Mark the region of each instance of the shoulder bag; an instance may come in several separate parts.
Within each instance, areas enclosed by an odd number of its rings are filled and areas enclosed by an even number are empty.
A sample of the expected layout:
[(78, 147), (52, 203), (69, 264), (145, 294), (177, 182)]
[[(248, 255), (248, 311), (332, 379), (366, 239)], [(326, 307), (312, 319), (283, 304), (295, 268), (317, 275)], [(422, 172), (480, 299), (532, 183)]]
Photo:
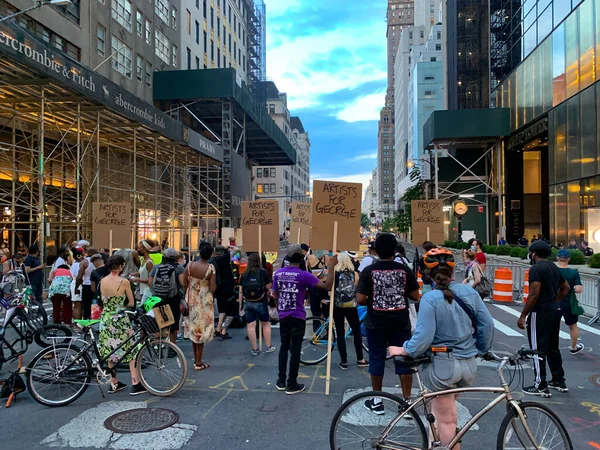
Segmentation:
[(478, 293), (482, 299), (485, 298), (489, 297), (491, 293), (491, 285), (490, 281), (486, 278), (483, 272), (483, 271), (479, 265), (477, 265), (478, 269), (480, 272), (480, 283), (475, 286), (474, 288)]

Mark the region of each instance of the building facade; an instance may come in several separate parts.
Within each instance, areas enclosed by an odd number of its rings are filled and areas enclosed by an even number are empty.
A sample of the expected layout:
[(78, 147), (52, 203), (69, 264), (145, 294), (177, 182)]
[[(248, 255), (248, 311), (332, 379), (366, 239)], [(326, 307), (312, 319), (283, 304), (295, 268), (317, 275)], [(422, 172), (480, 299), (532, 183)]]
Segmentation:
[[(517, 34), (504, 43), (506, 67), (517, 64), (509, 74), (498, 76), (499, 84), (493, 92), (496, 106), (510, 108), (512, 135), (504, 141), (504, 202), (507, 219), (507, 239), (512, 243), (522, 234), (542, 233), (552, 241), (566, 243), (570, 239), (587, 240), (596, 252), (600, 251), (600, 144), (598, 121), (600, 98), (599, 70), (600, 66), (600, 0), (555, 0), (546, 2), (532, 2), (519, 11), (511, 10), (510, 22)], [(493, 16), (504, 13), (501, 8), (491, 12)]]

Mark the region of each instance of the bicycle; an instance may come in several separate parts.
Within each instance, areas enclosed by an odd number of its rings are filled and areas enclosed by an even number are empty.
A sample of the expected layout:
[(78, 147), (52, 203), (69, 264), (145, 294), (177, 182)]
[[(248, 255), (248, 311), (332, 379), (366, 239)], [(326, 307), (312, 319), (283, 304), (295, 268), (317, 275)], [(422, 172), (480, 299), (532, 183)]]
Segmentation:
[[(383, 392), (364, 392), (347, 400), (336, 412), (330, 430), (330, 448), (337, 450), (359, 449), (416, 450), (449, 450), (459, 443), (472, 426), (491, 410), (502, 402), (506, 402), (507, 413), (501, 423), (497, 439), (497, 449), (533, 449), (574, 450), (566, 428), (556, 414), (544, 405), (534, 402), (522, 402), (514, 399), (510, 387), (514, 378), (513, 372), (510, 382), (506, 381), (503, 373), (507, 365), (518, 366), (521, 370), (520, 382), (524, 379), (520, 362), (531, 357), (537, 357), (537, 351), (521, 349), (511, 357), (500, 358), (490, 353), (483, 356), (487, 361), (500, 361), (497, 371), (502, 387), (472, 387), (452, 389), (431, 393), (424, 387), (419, 374), (418, 366), (432, 361), (430, 356), (423, 356), (415, 359), (395, 357), (395, 364), (408, 368), (415, 374), (419, 388), (419, 396), (409, 403), (395, 395)], [(435, 419), (429, 408), (430, 400), (437, 397), (474, 392), (500, 394), (496, 398), (471, 418), (462, 428), (457, 430), (456, 437), (446, 446), (441, 445), (435, 423)], [(377, 414), (369, 413), (366, 417), (357, 412), (363, 410), (365, 401), (378, 396), (382, 401), (382, 405)], [(417, 410), (421, 405), (434, 442), (430, 445), (425, 427)], [(444, 348), (437, 351), (452, 351)]]
[[(323, 361), (327, 358), (328, 332), (330, 318), (325, 319), (320, 317), (310, 317), (306, 319), (306, 327), (302, 343), (300, 360), (303, 365), (316, 365)], [(359, 320), (362, 328), (364, 322), (367, 314), (367, 307), (359, 308)], [(362, 347), (368, 354), (369, 350), (366, 335), (362, 334)], [(337, 337), (334, 324), (333, 331), (332, 350), (334, 349), (337, 341)], [(346, 339), (352, 335), (352, 331), (350, 328), (343, 337)], [(385, 359), (392, 359), (391, 355), (387, 354)]]
[(22, 297), (23, 302), (26, 307), (25, 313), (32, 327), (36, 329), (44, 326), (48, 324), (48, 317), (43, 305), (39, 304), (34, 300), (33, 291), (30, 285), (27, 284), (27, 279), (23, 273), (19, 271), (12, 271), (7, 274), (9, 275), (13, 275), (14, 279), (10, 283), (13, 288), (9, 300), (20, 294)]
[[(30, 308), (35, 307), (29, 301), (24, 293), (20, 293), (7, 298), (0, 298), (0, 304), (5, 311), (3, 324), (0, 328), (0, 370), (5, 362), (9, 363), (15, 361), (28, 350), (28, 346), (35, 341), (40, 347), (44, 348), (50, 346), (53, 338), (64, 339), (72, 336), (72, 332), (68, 327), (58, 324), (42, 325), (35, 321), (32, 322), (31, 317)], [(8, 329), (12, 329), (16, 336), (14, 340), (9, 340), (6, 335)], [(5, 356), (5, 349), (10, 350), (10, 355)], [(40, 316), (34, 313), (34, 317)]]
[[(136, 367), (141, 384), (149, 392), (158, 396), (169, 396), (176, 393), (183, 385), (187, 377), (187, 366), (186, 359), (181, 349), (173, 343), (163, 339), (164, 333), (160, 330), (154, 317), (139, 309), (135, 311), (125, 310), (119, 313), (130, 318), (136, 326), (133, 334), (111, 353), (101, 357), (95, 336), (91, 328), (101, 320), (75, 320), (83, 329), (85, 340), (75, 336), (66, 344), (56, 343), (37, 354), (26, 369), (26, 377), (27, 387), (35, 401), (43, 405), (53, 407), (66, 406), (79, 398), (87, 389), (94, 375), (102, 393), (101, 385), (109, 384), (116, 371), (118, 364), (129, 355), (135, 352)], [(117, 360), (113, 368), (108, 367), (109, 358), (124, 347), (130, 348)], [(167, 357), (171, 349), (175, 354), (174, 358)], [(77, 341), (83, 346), (74, 345)]]

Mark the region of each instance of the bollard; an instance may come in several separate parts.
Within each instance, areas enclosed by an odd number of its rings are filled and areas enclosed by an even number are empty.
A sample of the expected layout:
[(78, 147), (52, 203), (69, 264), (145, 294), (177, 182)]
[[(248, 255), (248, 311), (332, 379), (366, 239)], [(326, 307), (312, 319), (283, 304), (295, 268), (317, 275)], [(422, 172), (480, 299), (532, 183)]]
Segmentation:
[(523, 293), (522, 295), (523, 303), (526, 303), (527, 300), (529, 295), (529, 270), (528, 268), (525, 272), (524, 279)]
[(499, 302), (510, 303), (513, 301), (512, 280), (512, 272), (509, 268), (501, 267), (496, 270), (495, 273), (494, 285), (493, 300)]

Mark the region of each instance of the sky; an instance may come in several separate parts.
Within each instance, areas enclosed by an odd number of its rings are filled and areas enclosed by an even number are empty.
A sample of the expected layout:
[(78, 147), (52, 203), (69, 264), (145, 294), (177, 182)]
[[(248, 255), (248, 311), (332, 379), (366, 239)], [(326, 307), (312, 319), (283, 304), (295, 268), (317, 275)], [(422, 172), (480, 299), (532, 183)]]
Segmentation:
[(267, 11), (267, 77), (274, 81), (280, 92), (288, 93), (288, 107), (292, 115), (299, 116), (308, 132), (311, 143), (311, 179), (331, 179), (362, 183), (365, 190), (376, 163), (377, 143), (377, 124), (380, 109), (384, 106), (385, 92), (387, 86), (385, 1), (345, 0), (265, 0)]

